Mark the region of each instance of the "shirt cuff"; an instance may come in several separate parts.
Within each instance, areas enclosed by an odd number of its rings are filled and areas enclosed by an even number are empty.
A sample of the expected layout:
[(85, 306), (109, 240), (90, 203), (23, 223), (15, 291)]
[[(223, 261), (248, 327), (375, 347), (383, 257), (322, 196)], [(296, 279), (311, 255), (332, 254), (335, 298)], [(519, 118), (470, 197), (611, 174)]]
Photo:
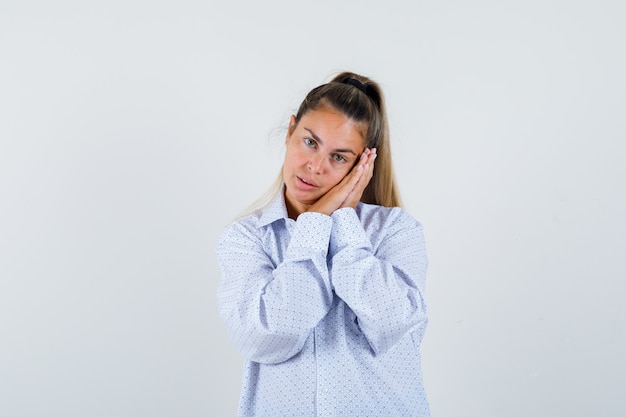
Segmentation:
[(332, 231), (330, 238), (330, 244), (331, 252), (334, 253), (348, 246), (370, 248), (371, 244), (366, 234), (363, 226), (356, 212), (353, 208), (348, 207), (339, 209), (333, 212), (331, 216), (333, 224)]
[(298, 216), (295, 226), (292, 231), (289, 245), (289, 249), (293, 248), (306, 249), (312, 251), (322, 251), (327, 254), (332, 226), (332, 219), (328, 216), (324, 214), (312, 212), (304, 212)]

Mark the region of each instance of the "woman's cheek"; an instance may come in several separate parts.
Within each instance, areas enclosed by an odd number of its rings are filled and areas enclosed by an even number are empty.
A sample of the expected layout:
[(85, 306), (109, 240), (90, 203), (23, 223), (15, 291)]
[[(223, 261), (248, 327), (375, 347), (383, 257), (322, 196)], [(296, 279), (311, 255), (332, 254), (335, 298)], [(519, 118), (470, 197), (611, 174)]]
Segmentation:
[(350, 165), (346, 163), (345, 165), (344, 163), (342, 179), (346, 177), (351, 171), (351, 169)]
[(334, 182), (335, 182), (335, 186), (336, 185), (340, 182), (348, 175), (350, 171), (346, 169), (342, 169), (337, 175)]

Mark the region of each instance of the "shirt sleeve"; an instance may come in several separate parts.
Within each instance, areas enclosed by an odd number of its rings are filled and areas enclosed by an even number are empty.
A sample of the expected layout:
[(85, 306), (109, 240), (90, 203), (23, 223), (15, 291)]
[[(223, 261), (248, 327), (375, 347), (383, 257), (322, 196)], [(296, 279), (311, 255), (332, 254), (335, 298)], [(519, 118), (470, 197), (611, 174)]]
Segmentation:
[(425, 279), (427, 267), (427, 258), (421, 224), (401, 209), (394, 209), (384, 212), (388, 215), (383, 219), (371, 220), (383, 235), (374, 247), (354, 209), (344, 208), (334, 212), (330, 246), (333, 255), (330, 274), (335, 293), (356, 313), (358, 326), (368, 341), (374, 353), (378, 355), (387, 351), (409, 331), (414, 331), (418, 341), (421, 341), (427, 322), (426, 304), (424, 299)]
[[(317, 213), (304, 213), (299, 216), (291, 233), (291, 238), (280, 263), (276, 265), (268, 252), (281, 250), (278, 244), (275, 248), (257, 228), (241, 223), (235, 223), (225, 230), (218, 242), (216, 253), (222, 276), (218, 289), (218, 303), (220, 314), (236, 347), (247, 360), (263, 363), (280, 363), (290, 358), (300, 351), (311, 331), (329, 310), (332, 303), (332, 293), (328, 271), (327, 258), (332, 221), (329, 216)], [(280, 254), (274, 258), (281, 258)]]

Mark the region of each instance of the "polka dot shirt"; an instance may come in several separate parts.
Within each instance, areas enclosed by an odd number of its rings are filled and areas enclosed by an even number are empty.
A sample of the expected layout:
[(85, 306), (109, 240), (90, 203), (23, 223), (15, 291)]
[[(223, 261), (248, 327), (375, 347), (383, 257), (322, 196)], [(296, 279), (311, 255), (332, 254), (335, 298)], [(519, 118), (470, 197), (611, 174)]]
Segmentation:
[(356, 209), (348, 208), (339, 209), (330, 216), (317, 213), (303, 213), (295, 221), (288, 218), (282, 192), (271, 205), (231, 224), (223, 233), (217, 245), (217, 256), (222, 275), (218, 290), (219, 311), (235, 346), (246, 360), (239, 410), (239, 416), (429, 416), (429, 408), (423, 386), (419, 347), (427, 322), (424, 292), (427, 259), (421, 225), (402, 209), (360, 204)]

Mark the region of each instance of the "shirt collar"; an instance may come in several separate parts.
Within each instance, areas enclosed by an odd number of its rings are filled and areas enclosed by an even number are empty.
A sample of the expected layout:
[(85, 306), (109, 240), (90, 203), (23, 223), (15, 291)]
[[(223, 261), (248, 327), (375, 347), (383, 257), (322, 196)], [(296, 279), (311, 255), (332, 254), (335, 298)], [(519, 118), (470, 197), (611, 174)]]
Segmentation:
[(288, 214), (284, 198), (284, 192), (285, 188), (284, 183), (281, 187), (279, 192), (275, 199), (267, 206), (262, 211), (262, 213), (259, 219), (258, 226), (262, 227), (281, 219), (288, 219)]

